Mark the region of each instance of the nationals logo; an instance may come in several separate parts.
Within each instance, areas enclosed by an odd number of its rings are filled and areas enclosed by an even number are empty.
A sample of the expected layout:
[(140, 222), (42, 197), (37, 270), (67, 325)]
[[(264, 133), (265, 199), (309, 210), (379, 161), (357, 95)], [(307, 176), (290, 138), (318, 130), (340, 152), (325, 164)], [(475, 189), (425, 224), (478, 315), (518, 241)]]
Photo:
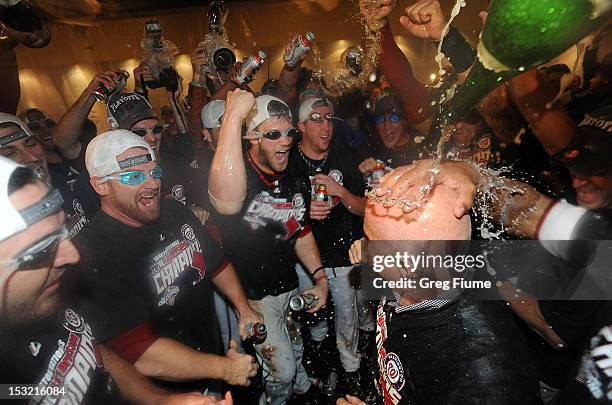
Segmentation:
[(399, 391), (404, 387), (405, 382), (404, 375), (404, 371), (400, 360), (398, 356), (392, 352), (388, 352), (385, 358), (385, 368), (384, 372), (389, 382)]
[(75, 333), (80, 334), (85, 330), (85, 325), (86, 325), (84, 320), (81, 316), (71, 309), (66, 309), (64, 315), (63, 325), (65, 329)]
[(190, 243), (192, 244), (196, 240), (196, 236), (194, 231), (192, 227), (188, 224), (184, 224), (181, 229), (181, 233), (186, 240)]
[[(380, 375), (377, 381), (377, 388), (383, 397), (385, 405), (395, 405), (399, 404), (402, 398), (399, 392), (404, 384), (403, 368), (396, 354), (391, 352), (387, 354), (384, 344), (387, 338), (386, 314), (384, 308), (387, 300), (383, 297), (377, 311), (376, 341), (377, 349), (377, 362), (379, 367)], [(400, 388), (396, 388), (398, 383), (400, 383)]]
[(177, 184), (172, 187), (171, 194), (173, 199), (183, 204), (184, 205), (186, 204), (185, 189), (183, 185), (181, 184)]

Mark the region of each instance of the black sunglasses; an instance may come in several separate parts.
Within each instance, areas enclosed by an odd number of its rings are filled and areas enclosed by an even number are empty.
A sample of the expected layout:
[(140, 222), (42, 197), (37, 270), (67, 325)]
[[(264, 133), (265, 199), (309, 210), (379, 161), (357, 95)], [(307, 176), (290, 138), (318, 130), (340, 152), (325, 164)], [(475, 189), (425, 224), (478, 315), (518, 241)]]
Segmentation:
[(150, 132), (151, 132), (155, 135), (161, 134), (163, 130), (163, 125), (159, 124), (157, 124), (151, 129), (139, 128), (135, 128), (130, 131), (133, 132), (133, 133), (141, 137), (147, 136), (146, 135)]
[(299, 131), (295, 128), (290, 128), (285, 131), (275, 130), (270, 130), (262, 133), (256, 132), (254, 133), (260, 137), (262, 137), (271, 140), (276, 140), (280, 139), (281, 136), (286, 136), (292, 138), (297, 137), (299, 133)]
[[(56, 124), (53, 120), (49, 119), (45, 119), (44, 121), (44, 125), (47, 129), (51, 129), (55, 127), (57, 125)], [(42, 125), (38, 123), (29, 123), (28, 125), (29, 129), (33, 131), (37, 131), (41, 129)]]

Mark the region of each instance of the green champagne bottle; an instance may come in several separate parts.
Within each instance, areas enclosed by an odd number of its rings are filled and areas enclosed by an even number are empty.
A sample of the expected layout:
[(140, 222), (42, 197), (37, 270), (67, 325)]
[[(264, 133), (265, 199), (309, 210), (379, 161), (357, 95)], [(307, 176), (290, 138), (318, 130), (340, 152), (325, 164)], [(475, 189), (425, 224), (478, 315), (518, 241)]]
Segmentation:
[(612, 0), (492, 0), (488, 12), (488, 17), (477, 47), (478, 56), (468, 77), (452, 99), (442, 105), (441, 123), (449, 125), (458, 122), (480, 101), (500, 84), (525, 71), (547, 62), (564, 51), (584, 37), (606, 23), (612, 9)]

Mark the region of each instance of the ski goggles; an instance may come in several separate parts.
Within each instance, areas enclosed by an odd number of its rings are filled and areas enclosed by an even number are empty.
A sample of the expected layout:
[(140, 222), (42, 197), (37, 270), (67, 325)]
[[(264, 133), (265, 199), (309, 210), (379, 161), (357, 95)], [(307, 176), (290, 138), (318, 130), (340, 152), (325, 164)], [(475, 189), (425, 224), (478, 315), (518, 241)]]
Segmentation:
[(322, 123), (324, 121), (331, 121), (337, 119), (335, 120), (339, 119), (333, 115), (335, 114), (331, 113), (323, 114), (316, 112), (314, 112), (310, 114), (308, 119), (311, 121), (318, 123)]
[(393, 123), (397, 123), (401, 120), (401, 116), (395, 113), (389, 113), (391, 114), (381, 115), (376, 117), (375, 122), (377, 124), (384, 124), (387, 119)]
[(159, 165), (156, 168), (152, 170), (147, 174), (143, 171), (139, 170), (122, 172), (115, 176), (111, 175), (102, 177), (100, 181), (105, 182), (111, 180), (118, 180), (121, 184), (128, 185), (138, 185), (144, 182), (149, 176), (154, 179), (160, 179), (163, 174), (163, 170)]
[(281, 136), (285, 136), (290, 138), (294, 138), (298, 136), (299, 132), (297, 129), (292, 127), (284, 131), (276, 130), (270, 130), (262, 133), (253, 131), (256, 136), (260, 138), (262, 137), (271, 140), (277, 140), (281, 138)]

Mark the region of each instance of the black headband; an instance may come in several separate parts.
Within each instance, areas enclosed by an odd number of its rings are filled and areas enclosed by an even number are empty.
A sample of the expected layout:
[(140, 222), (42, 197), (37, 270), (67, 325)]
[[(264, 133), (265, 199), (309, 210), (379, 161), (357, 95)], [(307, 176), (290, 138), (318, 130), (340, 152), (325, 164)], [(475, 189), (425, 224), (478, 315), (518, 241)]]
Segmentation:
[(118, 161), (119, 166), (122, 170), (131, 167), (135, 166), (152, 161), (152, 159), (151, 154), (143, 154), (145, 155), (141, 155), (125, 159), (121, 161)]
[(30, 136), (29, 135), (29, 134), (24, 131), (24, 130), (20, 128), (17, 132), (14, 133), (6, 136), (0, 137), (0, 147), (6, 146), (7, 145), (18, 140), (24, 139)]

